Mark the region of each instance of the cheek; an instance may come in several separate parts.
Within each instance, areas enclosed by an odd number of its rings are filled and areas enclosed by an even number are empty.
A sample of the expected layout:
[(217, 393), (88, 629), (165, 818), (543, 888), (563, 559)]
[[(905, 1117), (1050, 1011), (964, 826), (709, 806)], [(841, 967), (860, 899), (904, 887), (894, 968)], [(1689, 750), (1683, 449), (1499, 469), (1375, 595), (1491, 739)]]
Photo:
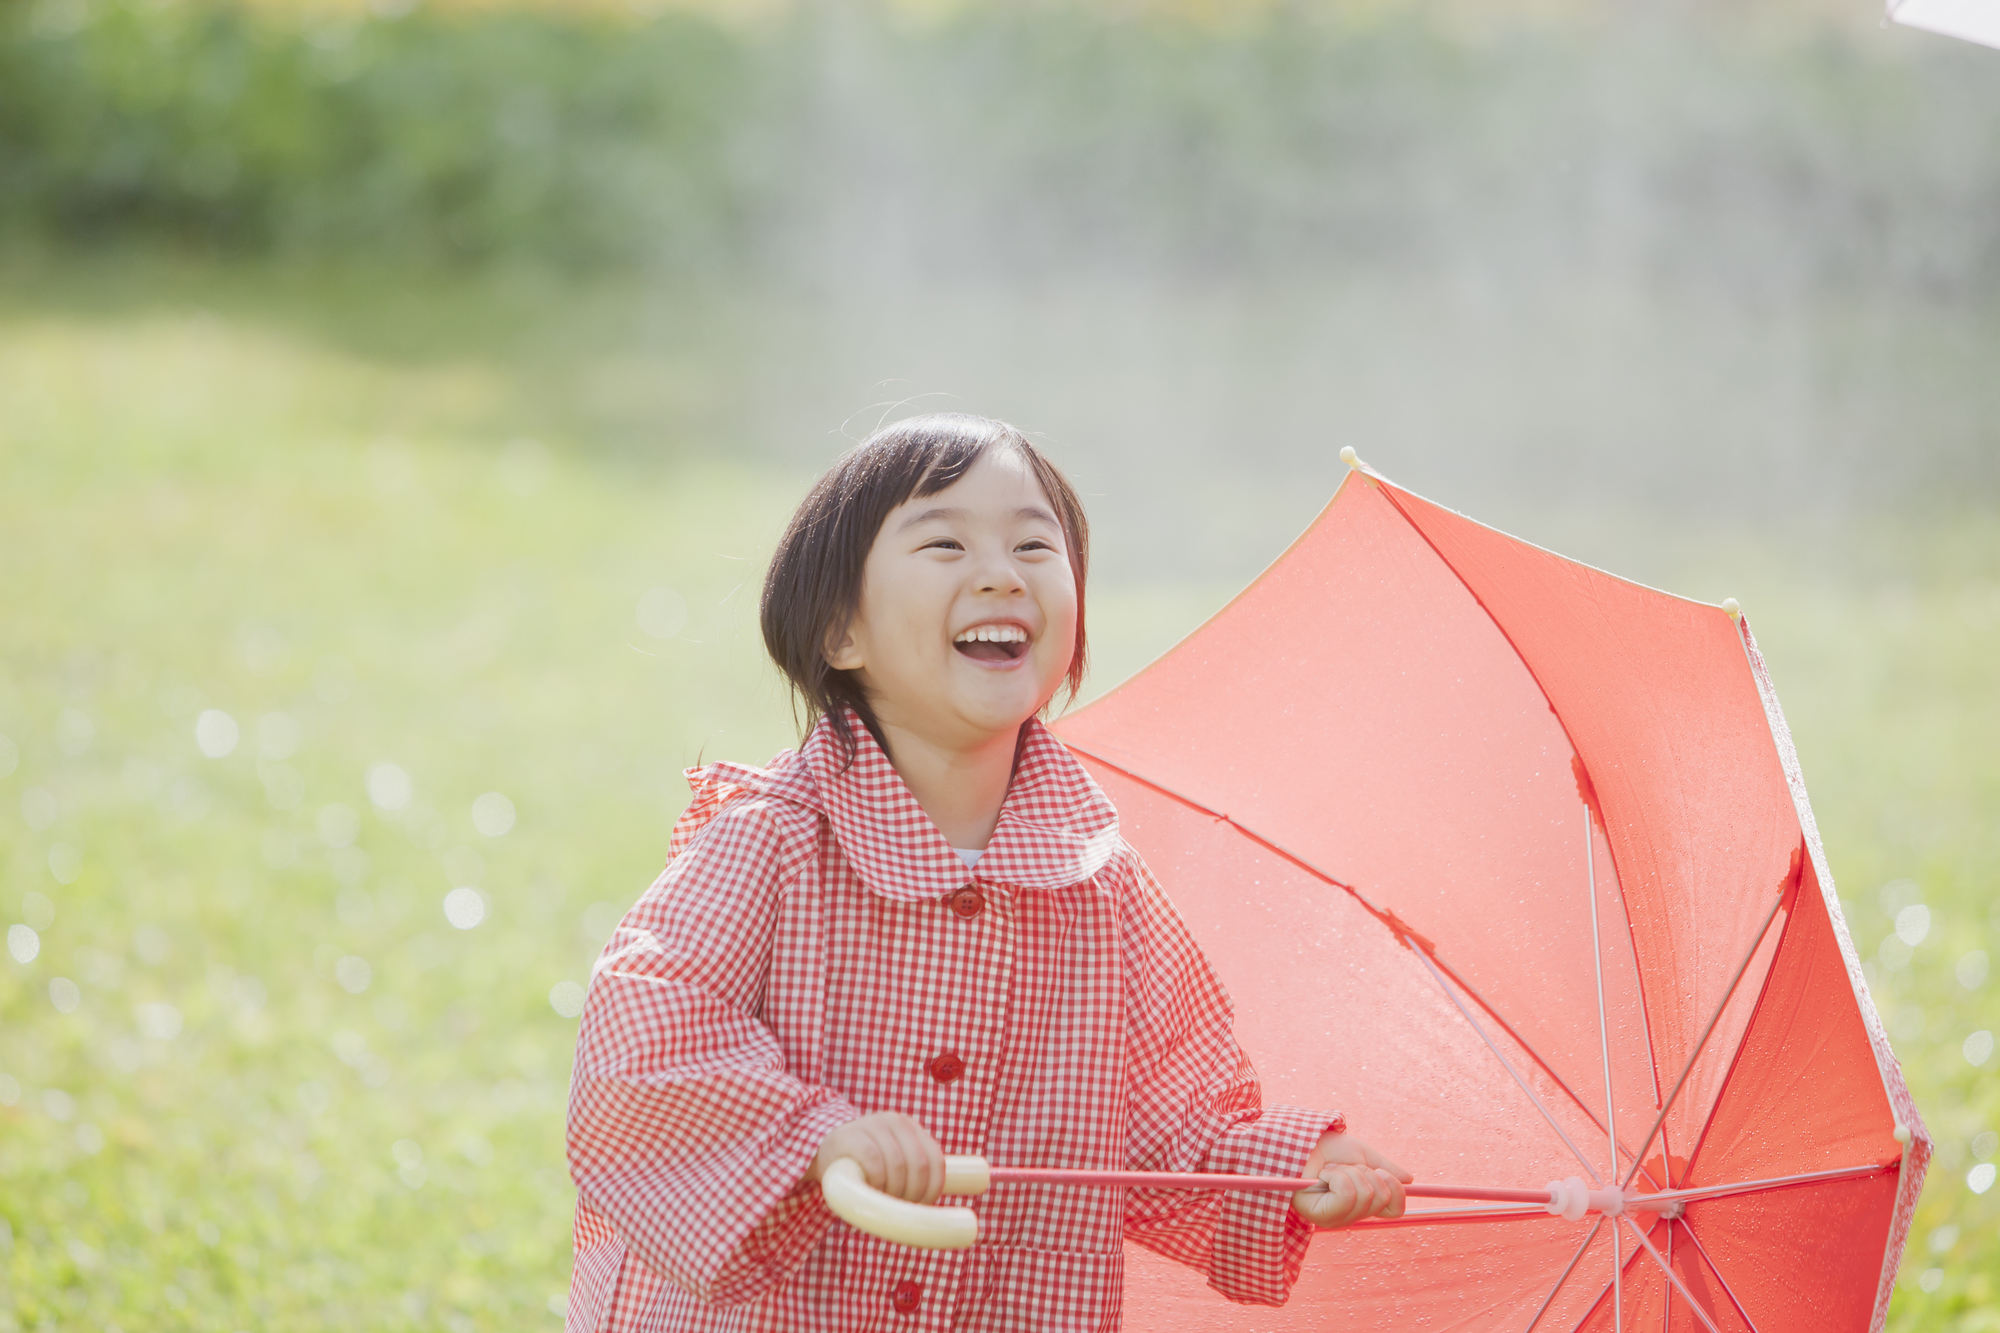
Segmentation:
[(1063, 582), (1049, 589), (1041, 599), (1048, 626), (1047, 641), (1061, 646), (1065, 667), (1074, 647), (1077, 621), (1077, 602), (1073, 582)]

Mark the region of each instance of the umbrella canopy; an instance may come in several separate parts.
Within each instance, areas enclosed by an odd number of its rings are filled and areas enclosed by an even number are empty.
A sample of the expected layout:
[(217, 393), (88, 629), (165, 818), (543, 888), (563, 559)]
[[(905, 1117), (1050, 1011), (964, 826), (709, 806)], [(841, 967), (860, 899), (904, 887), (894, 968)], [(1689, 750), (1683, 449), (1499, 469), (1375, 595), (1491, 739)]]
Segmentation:
[(1880, 1327), (1930, 1145), (1863, 985), (1784, 722), (1747, 626), (1732, 612), (1629, 584), (1479, 525), (1356, 470), (1307, 532), (1244, 593), (1156, 664), (1056, 727), (1119, 806), (1125, 834), (1149, 860), (1227, 984), (1269, 1100), (1343, 1110), (1354, 1130), (1424, 1179), (1510, 1186), (1566, 1177), (1688, 1193), (1680, 1218), (1643, 1213), (1570, 1222), (1538, 1210), (1445, 1208), (1320, 1236), (1285, 1309), (1229, 1308), (1188, 1271), (1138, 1249), (1128, 1255), (1129, 1324), (1149, 1329), (1477, 1329), (1855, 1330)]

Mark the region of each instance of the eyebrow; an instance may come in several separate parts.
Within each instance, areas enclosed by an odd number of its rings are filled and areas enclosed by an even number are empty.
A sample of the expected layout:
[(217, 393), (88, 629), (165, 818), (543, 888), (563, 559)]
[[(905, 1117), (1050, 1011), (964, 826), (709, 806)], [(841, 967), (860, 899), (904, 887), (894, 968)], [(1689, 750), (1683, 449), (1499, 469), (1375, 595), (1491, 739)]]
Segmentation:
[[(898, 528), (899, 533), (927, 521), (956, 519), (964, 516), (966, 512), (963, 508), (949, 507), (935, 507), (920, 512), (905, 520)], [(1018, 518), (1044, 521), (1060, 529), (1061, 524), (1049, 511), (1037, 506), (1027, 506), (1016, 510), (1014, 516)]]

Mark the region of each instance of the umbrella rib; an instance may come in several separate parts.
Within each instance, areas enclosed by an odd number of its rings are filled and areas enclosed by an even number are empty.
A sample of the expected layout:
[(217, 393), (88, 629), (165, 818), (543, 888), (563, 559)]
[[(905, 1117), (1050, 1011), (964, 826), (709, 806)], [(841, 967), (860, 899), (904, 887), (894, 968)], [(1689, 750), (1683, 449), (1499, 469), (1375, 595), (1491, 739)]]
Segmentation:
[(1642, 1230), (1629, 1216), (1624, 1219), (1631, 1227), (1640, 1244), (1662, 1270), (1675, 1289), (1679, 1291), (1690, 1307), (1710, 1333), (1722, 1333), (1703, 1307), (1697, 1302), (1668, 1262), (1662, 1257)]
[[(1619, 1171), (1618, 1148), (1615, 1126), (1615, 1110), (1604, 998), (1602, 956), (1599, 916), (1594, 873), (1594, 833), (1589, 806), (1584, 804), (1587, 876), (1596, 996), (1600, 1033), (1600, 1049), (1604, 1080), (1606, 1123), (1610, 1175), (1615, 1181)], [(1614, 1329), (1622, 1329), (1622, 1271), (1618, 1233), (1614, 1225), (1613, 1239)]]
[(1785, 902), (1785, 894), (1780, 892), (1736, 970), (1668, 1096), (1634, 1158), (1633, 1166), (1622, 1183), (1628, 1187), (1638, 1172), (1646, 1151), (1657, 1136), (1712, 1034), (1729, 1005), (1742, 978), (1761, 947), (1778, 912)]
[(1437, 967), (1422, 950), (1412, 950), (1437, 982), (1441, 989), (1562, 1141), (1590, 1175), (1594, 1183), (1602, 1184), (1602, 1179), (1586, 1156), (1569, 1137), (1541, 1100), (1453, 991)]
[(1600, 1032), (1600, 1049), (1605, 1089), (1606, 1130), (1610, 1157), (1609, 1171), (1612, 1178), (1617, 1178), (1619, 1167), (1611, 1067), (1609, 1057), (1598, 905), (1595, 887), (1593, 825), (1588, 804), (1584, 808), (1584, 825), (1597, 1009)]
[(1816, 1182), (1855, 1178), (1897, 1170), (1901, 1164), (1899, 1160), (1885, 1164), (1880, 1163), (1838, 1168), (1725, 1184), (1664, 1191), (1641, 1197), (1651, 1201), (1687, 1203)]
[(1589, 1231), (1556, 1281), (1526, 1328), (1523, 1333), (1532, 1333), (1575, 1268), (1601, 1228), (1604, 1220), (1601, 1214)]
[[(1693, 1244), (1697, 1252), (1752, 1333), (1759, 1333), (1757, 1326), (1700, 1241), (1693, 1229), (1684, 1217), (1679, 1219), (1681, 1230)], [(1670, 1229), (1669, 1238), (1673, 1234)]]

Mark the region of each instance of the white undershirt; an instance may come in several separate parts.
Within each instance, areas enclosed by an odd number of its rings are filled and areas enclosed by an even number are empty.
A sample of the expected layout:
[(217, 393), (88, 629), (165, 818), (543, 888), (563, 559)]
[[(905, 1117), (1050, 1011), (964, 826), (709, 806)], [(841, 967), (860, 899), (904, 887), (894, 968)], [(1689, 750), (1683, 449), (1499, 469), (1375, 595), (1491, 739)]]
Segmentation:
[(983, 849), (974, 849), (954, 848), (953, 850), (961, 857), (968, 868), (974, 867), (983, 854)]

